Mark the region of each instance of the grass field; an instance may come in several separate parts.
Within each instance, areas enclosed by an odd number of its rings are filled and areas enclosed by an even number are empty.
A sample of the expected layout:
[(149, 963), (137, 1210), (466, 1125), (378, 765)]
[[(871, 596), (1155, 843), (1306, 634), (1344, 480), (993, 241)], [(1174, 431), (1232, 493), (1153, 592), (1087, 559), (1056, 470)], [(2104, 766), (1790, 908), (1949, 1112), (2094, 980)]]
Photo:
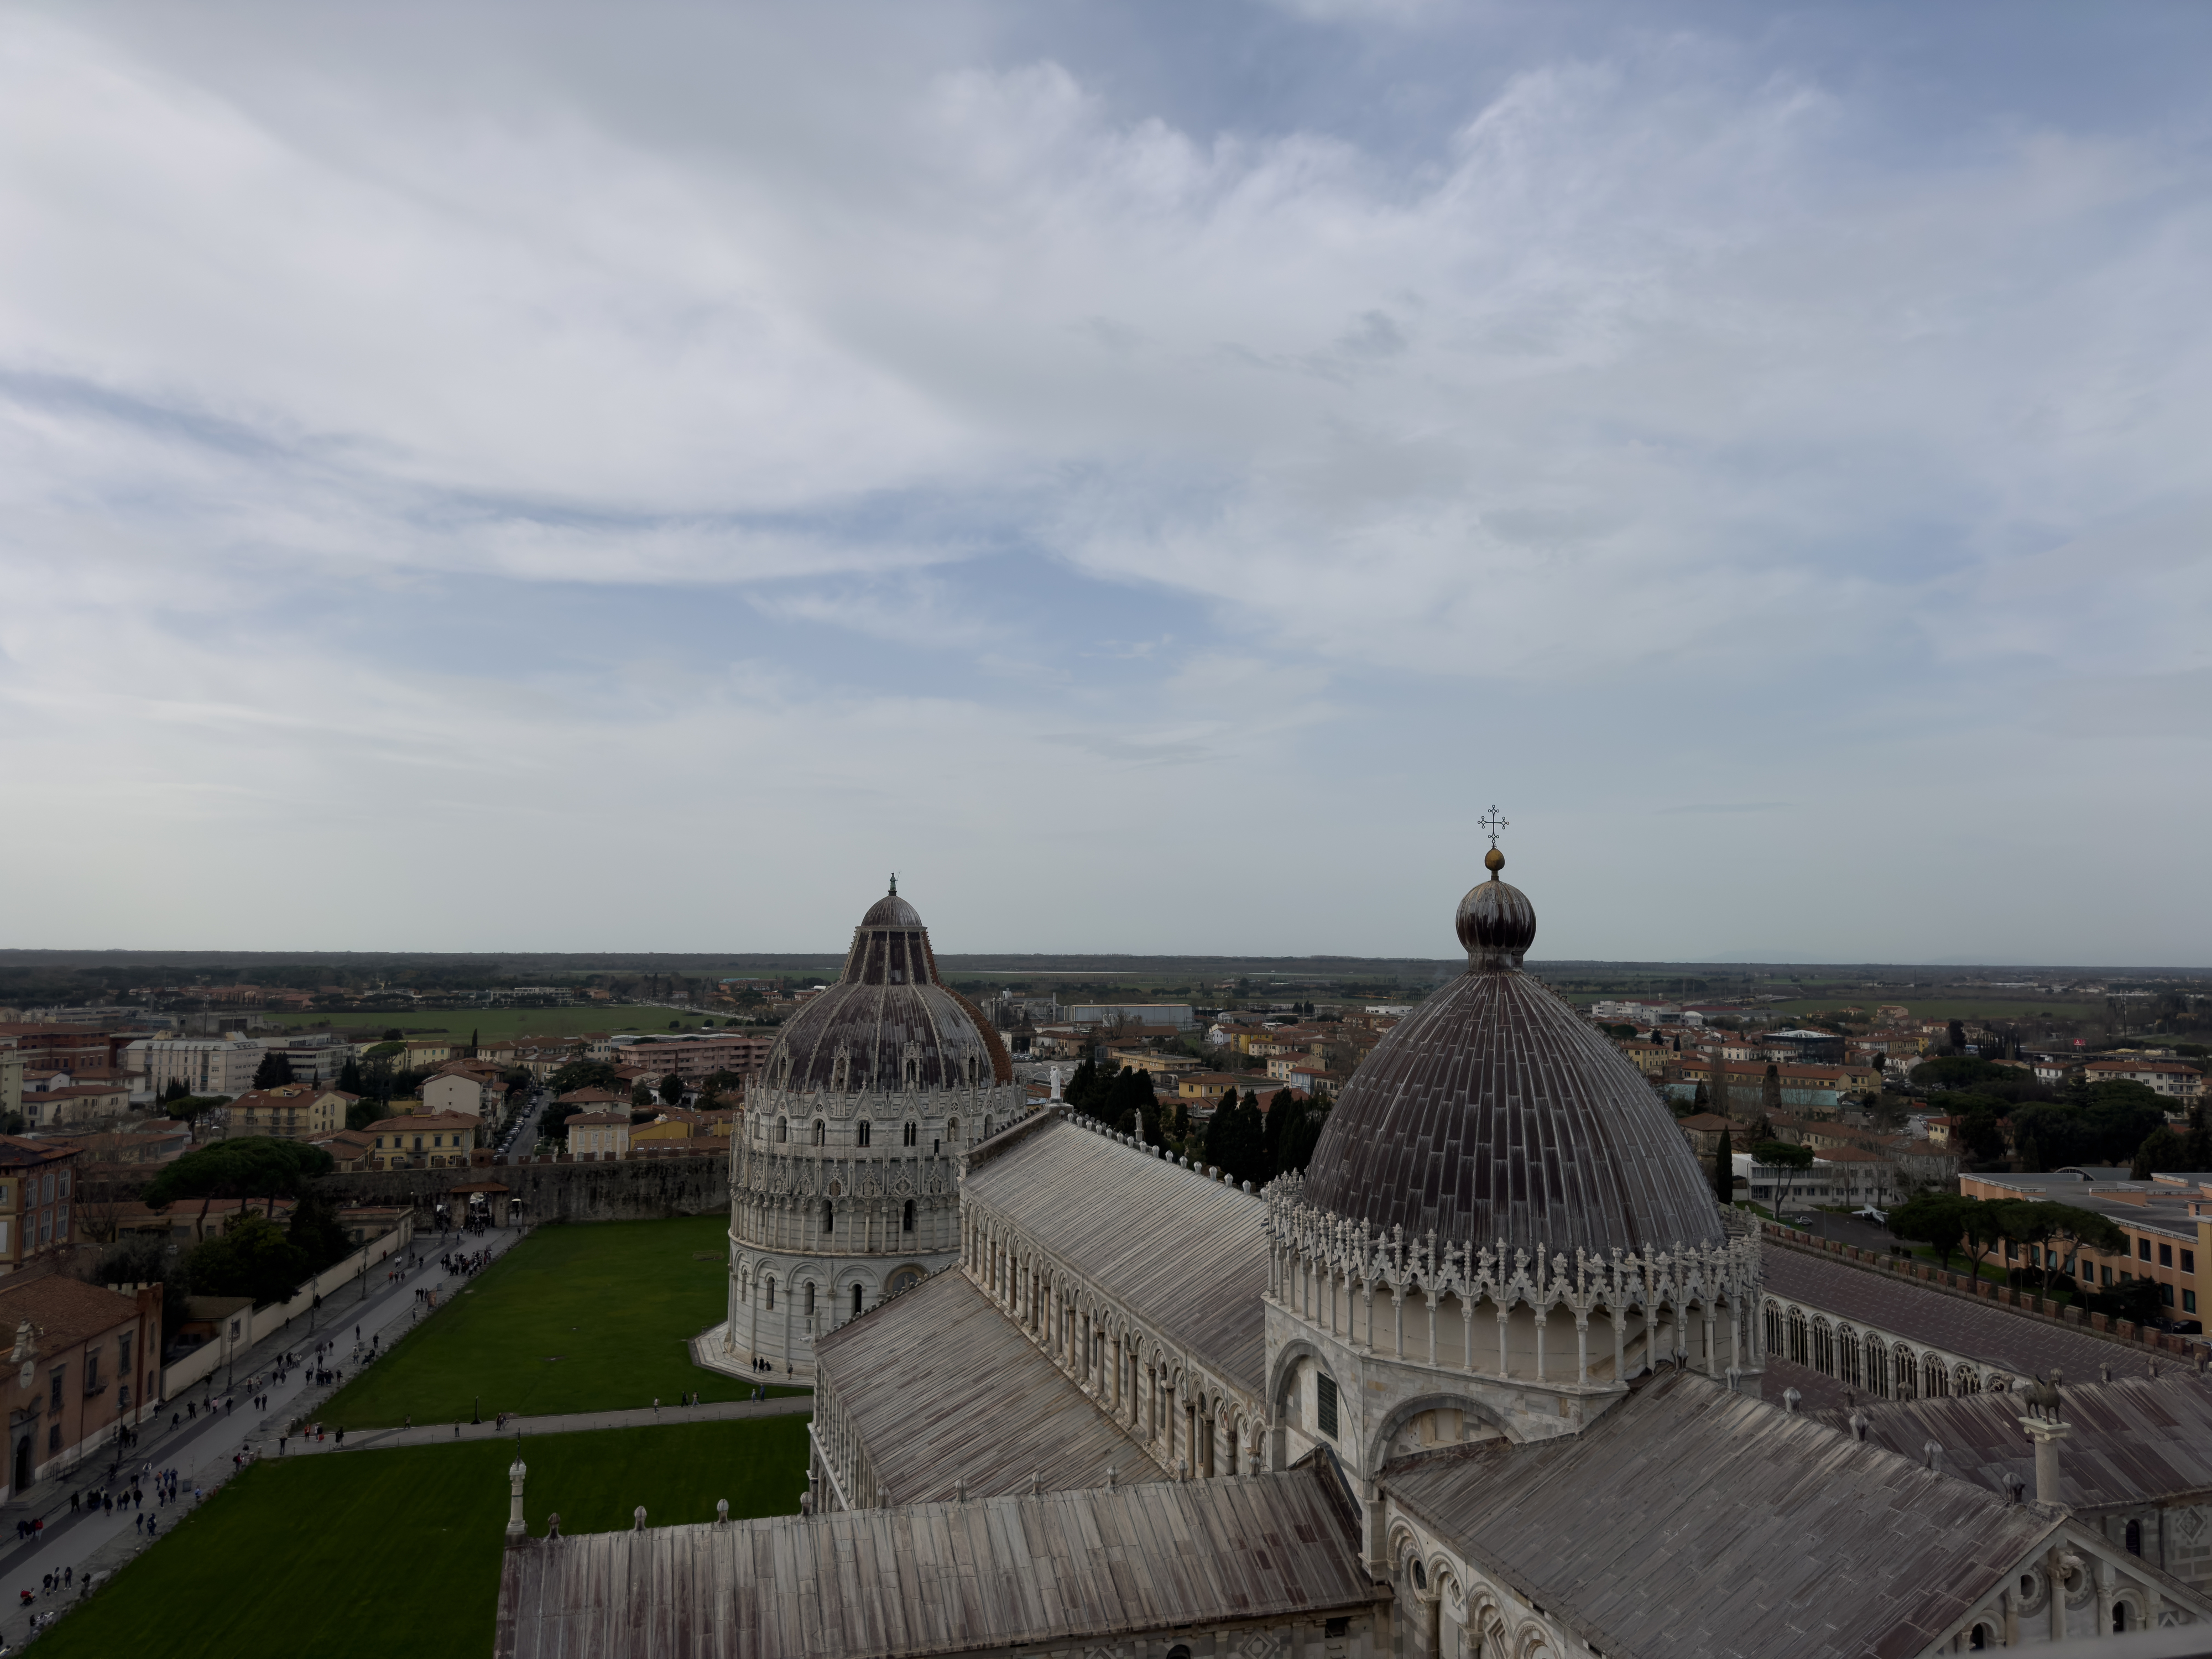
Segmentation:
[(479, 1400), (485, 1419), (502, 1410), (528, 1415), (640, 1407), (696, 1389), (708, 1401), (746, 1397), (750, 1383), (694, 1365), (686, 1344), (699, 1331), (722, 1320), (726, 1309), (726, 1218), (719, 1213), (668, 1220), (549, 1225), (532, 1233), (493, 1266), (458, 1288), (444, 1305), (316, 1413), (326, 1424), (362, 1428), (471, 1419)]
[[(356, 1452), (264, 1462), (248, 1469), (39, 1641), (42, 1659), (146, 1653), (173, 1659), (386, 1658), (479, 1659), (491, 1651), (514, 1439), (441, 1447)], [(543, 1535), (549, 1510), (560, 1513), (564, 1534), (628, 1528), (640, 1504), (653, 1525), (712, 1522), (717, 1498), (728, 1498), (733, 1518), (795, 1512), (805, 1482), (806, 1420), (794, 1417), (544, 1437), (522, 1445), (528, 1470), (526, 1510), (533, 1535)]]
[(1909, 1008), (1911, 1019), (1942, 1019), (2089, 1020), (2100, 1017), (2102, 1007), (2090, 1003), (1990, 999), (1916, 999), (1910, 996), (1881, 996), (1869, 992), (1769, 1005), (1774, 1012), (1789, 1014), (1815, 1014), (1856, 1006), (1870, 1014), (1880, 1006), (1898, 1003)]
[(657, 1006), (622, 1006), (535, 1008), (497, 1008), (408, 1013), (270, 1013), (261, 1017), (291, 1030), (334, 1026), (343, 1029), (402, 1029), (410, 1036), (447, 1036), (465, 1042), (473, 1030), (483, 1040), (522, 1036), (572, 1036), (594, 1031), (666, 1031), (672, 1029), (693, 1030), (711, 1018), (718, 1029), (730, 1023), (729, 1016), (691, 1014)]

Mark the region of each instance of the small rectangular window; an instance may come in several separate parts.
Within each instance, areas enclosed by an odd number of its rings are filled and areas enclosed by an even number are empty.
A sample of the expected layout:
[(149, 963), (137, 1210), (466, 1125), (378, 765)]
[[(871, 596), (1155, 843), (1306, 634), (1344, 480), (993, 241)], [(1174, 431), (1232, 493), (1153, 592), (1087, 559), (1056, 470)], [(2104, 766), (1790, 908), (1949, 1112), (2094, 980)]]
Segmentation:
[(2173, 1265), (2172, 1246), (2169, 1243), (2162, 1243), (2159, 1246), (2159, 1261), (2160, 1266), (2170, 1267)]
[(1332, 1379), (1325, 1376), (1316, 1376), (1316, 1413), (1318, 1428), (1323, 1435), (1334, 1439), (1338, 1433), (1338, 1396), (1337, 1389)]
[(2193, 1250), (2183, 1249), (2180, 1253), (2180, 1269), (2185, 1273), (2193, 1273), (2195, 1270), (2194, 1254)]
[(2173, 1288), (2171, 1285), (2161, 1282), (2159, 1286), (2160, 1300), (2162, 1306), (2173, 1307), (2175, 1299)]
[(2185, 1290), (2182, 1293), (2182, 1304), (2184, 1311), (2195, 1314), (2197, 1310), (2197, 1291)]
[(2152, 1256), (2151, 1242), (2148, 1237), (2138, 1239), (2138, 1255), (2140, 1259), (2145, 1261), (2150, 1261)]

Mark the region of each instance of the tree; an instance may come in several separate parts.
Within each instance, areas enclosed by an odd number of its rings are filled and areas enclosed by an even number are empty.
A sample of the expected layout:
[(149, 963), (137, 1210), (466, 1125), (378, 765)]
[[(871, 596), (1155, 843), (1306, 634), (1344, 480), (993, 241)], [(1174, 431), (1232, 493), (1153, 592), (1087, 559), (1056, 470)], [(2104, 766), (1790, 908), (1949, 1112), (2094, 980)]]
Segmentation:
[(621, 1080), (614, 1066), (605, 1062), (579, 1059), (569, 1063), (554, 1073), (549, 1082), (550, 1088), (556, 1097), (585, 1089), (595, 1089), (613, 1091), (619, 1088)]
[(1956, 1136), (1966, 1152), (1978, 1162), (1990, 1162), (2002, 1158), (2005, 1149), (2004, 1135), (1995, 1110), (1985, 1104), (1966, 1115), (1956, 1127)]
[(383, 1042), (388, 1043), (404, 1043), (404, 1031), (398, 1028), (391, 1028), (383, 1032)]
[(191, 1286), (185, 1257), (169, 1255), (165, 1233), (135, 1232), (122, 1237), (100, 1255), (90, 1274), (91, 1282), (101, 1285), (161, 1284), (163, 1290), (161, 1351), (181, 1331)]
[(2185, 1132), (2163, 1124), (2145, 1139), (2135, 1155), (2130, 1171), (2132, 1179), (2143, 1180), (2158, 1172), (2188, 1171), (2212, 1169), (2212, 1131), (2208, 1131), (2203, 1105), (2191, 1107)]
[(468, 1051), (471, 1057), (476, 1056), (478, 1048), (478, 1030), (472, 1028), (468, 1045)]
[(267, 1199), (298, 1196), (309, 1179), (328, 1173), (333, 1166), (330, 1156), (317, 1146), (267, 1137), (248, 1137), (216, 1142), (185, 1154), (161, 1170), (145, 1190), (143, 1201), (158, 1214), (179, 1200), (201, 1199), (203, 1218), (209, 1203), (216, 1198)]
[(664, 1104), (672, 1107), (680, 1106), (688, 1091), (688, 1086), (678, 1073), (672, 1071), (662, 1077), (659, 1087), (659, 1098)]
[(2039, 1264), (2043, 1295), (2050, 1295), (2051, 1272), (2058, 1264), (2060, 1243), (2071, 1247), (2064, 1254), (2069, 1261), (2081, 1245), (2109, 1253), (2124, 1254), (2128, 1248), (2128, 1237), (2124, 1230), (2102, 1215), (2061, 1203), (2036, 1200), (2018, 1200), (2001, 1206), (2007, 1236), (2033, 1247), (2041, 1246)]
[(1781, 1087), (1778, 1065), (1770, 1062), (1766, 1066), (1761, 1085), (1761, 1107), (1763, 1115), (1769, 1118), (1780, 1113), (1782, 1103)]
[(1977, 1202), (1955, 1194), (1938, 1191), (1918, 1194), (1889, 1211), (1888, 1230), (1898, 1237), (1929, 1245), (1938, 1252), (1940, 1264), (1948, 1270), (1950, 1257), (1960, 1251), (1966, 1236), (1967, 1222), (1964, 1206)]
[(179, 1101), (187, 1097), (189, 1091), (182, 1078), (173, 1078), (165, 1087), (161, 1099), (166, 1103)]
[(1103, 1116), (1105, 1088), (1101, 1080), (1094, 1060), (1085, 1057), (1063, 1086), (1062, 1097), (1073, 1110), (1095, 1116)]
[(334, 1204), (311, 1188), (299, 1198), (290, 1218), (287, 1234), (291, 1243), (301, 1249), (309, 1274), (321, 1272), (352, 1253), (353, 1247), (338, 1218)]
[(1796, 1175), (1811, 1168), (1814, 1161), (1814, 1152), (1808, 1147), (1777, 1139), (1767, 1139), (1755, 1144), (1753, 1149), (1753, 1163), (1784, 1171), (1779, 1189), (1775, 1195), (1774, 1212), (1778, 1216), (1782, 1214)]
[[(1332, 1108), (1329, 1097), (1324, 1092), (1301, 1098), (1286, 1088), (1275, 1094), (1267, 1116), (1274, 1143), (1273, 1165), (1276, 1173), (1302, 1172), (1307, 1168)], [(1249, 1091), (1244, 1098), (1256, 1109), (1256, 1098)], [(1279, 1115), (1283, 1121), (1279, 1129), (1273, 1121)]]
[(220, 1235), (204, 1240), (189, 1253), (186, 1267), (197, 1294), (206, 1296), (247, 1296), (258, 1305), (287, 1300), (311, 1274), (306, 1252), (266, 1217), (243, 1212), (231, 1219)]
[(281, 1052), (271, 1050), (264, 1053), (256, 1070), (252, 1085), (258, 1090), (286, 1085), (295, 1081), (289, 1057)]
[(365, 1130), (373, 1123), (380, 1120), (386, 1109), (386, 1102), (374, 1097), (362, 1097), (353, 1102), (347, 1107), (345, 1127), (350, 1130)]
[(634, 1085), (631, 1092), (631, 1104), (634, 1109), (645, 1109), (652, 1107), (655, 1100), (653, 1091), (644, 1081), (641, 1080)]
[(1948, 1040), (1952, 1054), (1962, 1055), (1967, 1045), (1963, 1024), (1960, 1020), (1954, 1019), (1948, 1023)]
[(1152, 1073), (1124, 1066), (1108, 1086), (1104, 1117), (1110, 1126), (1119, 1129), (1128, 1124), (1134, 1113), (1140, 1138), (1152, 1146), (1164, 1144), (1159, 1109)]
[(362, 1073), (357, 1060), (349, 1056), (343, 1064), (336, 1085), (339, 1091), (357, 1096), (364, 1092)]
[(1734, 1178), (1732, 1137), (1729, 1129), (1723, 1128), (1715, 1153), (1712, 1179), (1716, 1201), (1723, 1208), (1732, 1206), (1734, 1199)]

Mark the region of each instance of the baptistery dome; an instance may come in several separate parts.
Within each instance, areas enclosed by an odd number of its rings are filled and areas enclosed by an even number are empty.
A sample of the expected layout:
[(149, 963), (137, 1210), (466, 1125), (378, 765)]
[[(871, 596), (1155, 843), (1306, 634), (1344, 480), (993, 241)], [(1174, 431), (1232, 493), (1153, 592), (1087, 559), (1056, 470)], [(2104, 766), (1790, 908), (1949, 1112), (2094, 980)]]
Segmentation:
[(792, 1092), (934, 1090), (1008, 1083), (1013, 1076), (1011, 1057), (982, 1012), (941, 981), (921, 919), (910, 903), (897, 895), (895, 880), (890, 892), (870, 908), (856, 928), (841, 979), (787, 1019), (768, 1056), (763, 1077), (774, 1088)]
[(1437, 1247), (1488, 1248), (1498, 1243), (1547, 1252), (1662, 1249), (1721, 1242), (1724, 1231), (1709, 1183), (1670, 1114), (1635, 1066), (1558, 996), (1520, 969), (1536, 929), (1528, 898), (1498, 878), (1504, 858), (1493, 847), (1487, 859), (1492, 874), (1461, 901), (1455, 927), (1468, 954), (1468, 969), (1384, 1036), (1349, 1081), (1327, 1123), (1306, 1173), (1304, 1203), (1385, 1232), (1401, 1226), (1411, 1241), (1435, 1232)]

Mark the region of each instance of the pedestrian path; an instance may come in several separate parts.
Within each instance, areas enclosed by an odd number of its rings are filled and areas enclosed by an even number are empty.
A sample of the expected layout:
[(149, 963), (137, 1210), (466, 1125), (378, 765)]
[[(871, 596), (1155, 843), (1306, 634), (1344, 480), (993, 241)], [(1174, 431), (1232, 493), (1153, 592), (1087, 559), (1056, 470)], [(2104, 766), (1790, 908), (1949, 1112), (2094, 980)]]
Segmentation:
[(415, 1446), (435, 1446), (522, 1434), (525, 1437), (603, 1430), (734, 1420), (811, 1413), (815, 1403), (810, 1395), (788, 1395), (757, 1401), (708, 1402), (690, 1406), (664, 1402), (660, 1407), (533, 1417), (509, 1417), (502, 1426), (495, 1419), (477, 1423), (448, 1423), (375, 1430), (348, 1431), (342, 1449), (336, 1442), (334, 1431), (327, 1431), (320, 1443), (292, 1441), (282, 1455), (288, 1456)]
[[(105, 1447), (68, 1474), (40, 1482), (0, 1508), (0, 1528), (35, 1516), (45, 1522), (42, 1538), (0, 1550), (0, 1650), (14, 1650), (27, 1638), (31, 1614), (66, 1609), (94, 1583), (171, 1529), (175, 1520), (234, 1476), (246, 1461), (274, 1453), (278, 1437), (343, 1383), (316, 1385), (307, 1358), (324, 1341), (333, 1345), (320, 1362), (349, 1379), (383, 1354), (420, 1316), (416, 1289), (456, 1290), (471, 1275), (446, 1273), (437, 1259), (445, 1253), (504, 1255), (526, 1230), (495, 1229), (483, 1233), (419, 1237), (407, 1253), (420, 1263), (379, 1288), (372, 1277), (356, 1304), (326, 1301), (314, 1331), (282, 1330), (240, 1356), (228, 1370), (162, 1404), (161, 1419), (146, 1422), (130, 1451)], [(179, 1502), (158, 1505), (142, 1469), (179, 1471)], [(70, 1493), (116, 1495), (116, 1509), (70, 1510)], [(140, 1478), (145, 1501), (135, 1510), (121, 1499)], [(49, 1592), (44, 1581), (66, 1574), (70, 1583)], [(193, 1415), (179, 1421), (187, 1396), (193, 1397)], [(25, 1589), (35, 1594), (32, 1607), (20, 1604)], [(248, 1402), (265, 1397), (266, 1407), (257, 1411)], [(271, 1379), (279, 1368), (288, 1374), (281, 1385)], [(159, 1529), (151, 1538), (143, 1528), (149, 1520)]]

